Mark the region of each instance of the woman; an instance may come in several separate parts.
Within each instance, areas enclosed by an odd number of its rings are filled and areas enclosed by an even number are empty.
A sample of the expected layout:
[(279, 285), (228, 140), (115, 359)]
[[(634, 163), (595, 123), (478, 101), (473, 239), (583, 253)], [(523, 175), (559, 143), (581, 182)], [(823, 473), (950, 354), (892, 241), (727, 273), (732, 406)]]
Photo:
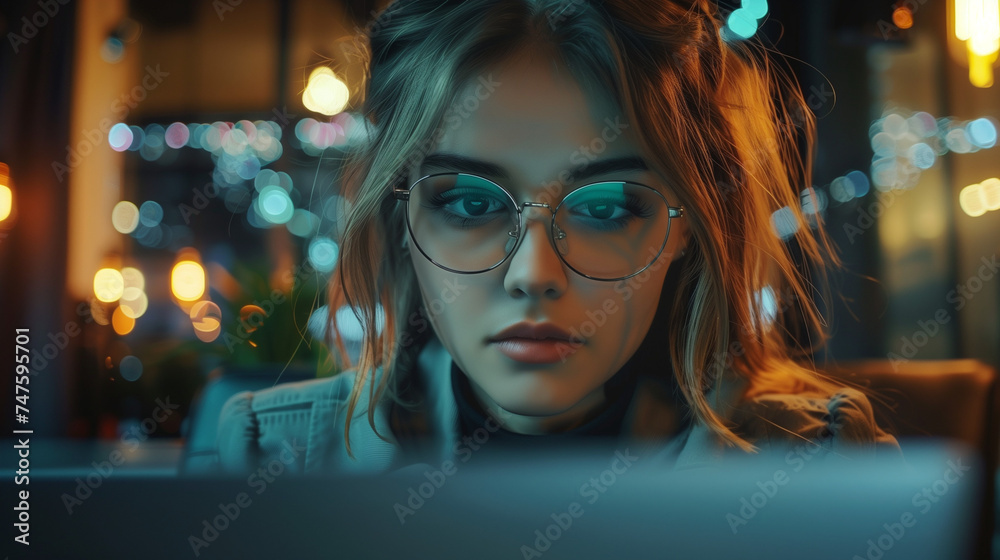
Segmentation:
[[(758, 52), (720, 39), (719, 14), (711, 1), (469, 0), (452, 2), (398, 1), (384, 11), (370, 30), (370, 62), (364, 111), (369, 141), (350, 156), (345, 183), (353, 205), (343, 237), (339, 268), (331, 279), (330, 310), (351, 304), (365, 328), (366, 338), (356, 368), (335, 377), (233, 396), (221, 414), (219, 456), (224, 469), (249, 470), (278, 457), (295, 471), (387, 471), (421, 461), (466, 460), (481, 449), (613, 437), (657, 442), (659, 457), (676, 469), (702, 464), (729, 452), (746, 453), (790, 444), (831, 451), (846, 443), (898, 453), (895, 440), (875, 426), (870, 404), (858, 390), (840, 388), (797, 361), (809, 352), (790, 341), (821, 335), (823, 325), (807, 275), (837, 262), (822, 231), (810, 229), (798, 203), (801, 186), (810, 184), (809, 155), (815, 124), (797, 89)], [(800, 226), (788, 244), (775, 235), (770, 216), (786, 206)], [(796, 269), (790, 245), (798, 247), (807, 271)], [(347, 356), (334, 328), (331, 343)]]

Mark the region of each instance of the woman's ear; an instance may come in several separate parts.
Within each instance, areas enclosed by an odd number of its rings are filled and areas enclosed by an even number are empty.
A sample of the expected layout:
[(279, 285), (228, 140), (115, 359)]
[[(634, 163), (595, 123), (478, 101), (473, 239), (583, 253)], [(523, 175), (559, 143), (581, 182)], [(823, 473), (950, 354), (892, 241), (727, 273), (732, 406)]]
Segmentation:
[(684, 257), (691, 242), (692, 242), (690, 229), (687, 227), (682, 227), (680, 233), (680, 240), (677, 245), (674, 254), (675, 255), (673, 260), (677, 260)]

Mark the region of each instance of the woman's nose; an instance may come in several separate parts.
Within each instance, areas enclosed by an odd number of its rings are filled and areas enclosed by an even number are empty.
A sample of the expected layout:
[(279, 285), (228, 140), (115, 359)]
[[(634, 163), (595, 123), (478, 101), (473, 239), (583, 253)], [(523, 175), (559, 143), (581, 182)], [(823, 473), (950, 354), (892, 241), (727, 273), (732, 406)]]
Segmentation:
[[(567, 272), (551, 241), (549, 231), (551, 220), (551, 210), (544, 208), (525, 208), (523, 218), (523, 227), (518, 245), (509, 259), (504, 279), (504, 288), (512, 297), (557, 298), (565, 292), (568, 283)], [(528, 219), (531, 213), (534, 219)]]

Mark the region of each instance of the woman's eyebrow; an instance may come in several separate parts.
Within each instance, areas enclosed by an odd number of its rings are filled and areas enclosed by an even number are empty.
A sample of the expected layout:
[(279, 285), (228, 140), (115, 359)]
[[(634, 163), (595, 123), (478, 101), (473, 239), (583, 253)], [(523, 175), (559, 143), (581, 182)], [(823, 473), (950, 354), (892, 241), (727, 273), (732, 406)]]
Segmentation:
[[(449, 170), (459, 170), (470, 173), (490, 176), (502, 179), (509, 179), (510, 175), (504, 167), (487, 161), (450, 153), (436, 153), (426, 156), (421, 164), (421, 173), (425, 172), (425, 168), (430, 167)], [(645, 171), (649, 169), (647, 162), (639, 156), (625, 156), (586, 162), (568, 169), (569, 174), (573, 181), (578, 181), (597, 176), (616, 172), (635, 171)]]
[(574, 167), (569, 170), (573, 181), (580, 181), (588, 178), (616, 172), (639, 171), (645, 171), (649, 170), (649, 166), (645, 160), (638, 156), (624, 156), (595, 161), (591, 161)]
[(435, 153), (425, 157), (421, 164), (421, 173), (424, 173), (424, 167), (431, 167), (449, 170), (458, 170), (469, 173), (496, 177), (502, 179), (509, 179), (509, 174), (502, 166), (489, 162), (455, 154), (445, 153)]

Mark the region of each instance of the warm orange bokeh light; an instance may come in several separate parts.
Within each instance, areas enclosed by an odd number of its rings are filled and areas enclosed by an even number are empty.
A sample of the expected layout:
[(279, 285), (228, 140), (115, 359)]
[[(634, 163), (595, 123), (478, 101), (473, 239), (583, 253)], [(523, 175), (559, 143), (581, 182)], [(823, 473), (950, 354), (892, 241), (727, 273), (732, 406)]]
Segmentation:
[(196, 336), (202, 341), (208, 343), (212, 342), (218, 337), (221, 332), (221, 311), (217, 305), (210, 301), (201, 301), (193, 306), (189, 314)]
[(98, 300), (104, 302), (114, 302), (122, 297), (124, 290), (124, 280), (120, 271), (112, 268), (104, 268), (99, 270), (95, 273), (93, 285), (95, 295)]
[(998, 56), (996, 52), (989, 55), (980, 55), (972, 51), (971, 46), (968, 51), (969, 59), (969, 76), (970, 82), (973, 86), (981, 88), (991, 88), (994, 82), (994, 76), (993, 65)]
[(964, 42), (968, 60), (970, 84), (980, 88), (989, 88), (993, 86), (994, 80), (993, 67), (1000, 53), (1000, 0), (954, 0), (953, 5), (954, 34), (957, 39)]
[(173, 268), (171, 275), (171, 289), (174, 296), (179, 300), (189, 302), (199, 300), (205, 292), (206, 282), (206, 275), (204, 269), (199, 263), (189, 260), (185, 260), (177, 263)]
[(898, 7), (893, 11), (892, 17), (894, 24), (901, 29), (910, 29), (913, 24), (913, 13), (908, 7)]
[(117, 307), (112, 316), (112, 325), (114, 330), (117, 334), (122, 336), (126, 335), (132, 331), (135, 325), (135, 320), (124, 313), (120, 307)]
[(349, 89), (334, 73), (329, 67), (322, 66), (314, 69), (310, 76), (302, 96), (303, 103), (307, 109), (326, 115), (334, 115), (342, 111), (347, 105), (349, 98)]

